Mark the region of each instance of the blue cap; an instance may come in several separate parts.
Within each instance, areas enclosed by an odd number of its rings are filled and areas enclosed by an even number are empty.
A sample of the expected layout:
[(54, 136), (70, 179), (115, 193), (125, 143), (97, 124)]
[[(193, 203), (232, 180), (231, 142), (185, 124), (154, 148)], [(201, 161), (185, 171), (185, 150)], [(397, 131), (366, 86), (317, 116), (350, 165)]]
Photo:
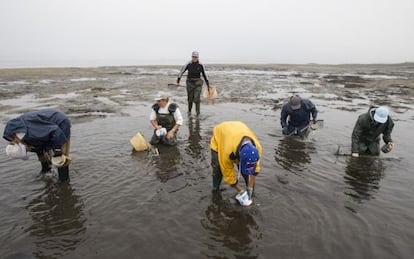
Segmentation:
[(379, 107), (375, 110), (374, 119), (374, 120), (378, 122), (379, 123), (385, 123), (388, 119), (389, 110), (385, 107)]
[(259, 153), (257, 149), (253, 144), (249, 143), (248, 143), (244, 145), (243, 146), (240, 151), (240, 169), (242, 174), (247, 175), (251, 175), (255, 174), (256, 170), (257, 162), (259, 159)]

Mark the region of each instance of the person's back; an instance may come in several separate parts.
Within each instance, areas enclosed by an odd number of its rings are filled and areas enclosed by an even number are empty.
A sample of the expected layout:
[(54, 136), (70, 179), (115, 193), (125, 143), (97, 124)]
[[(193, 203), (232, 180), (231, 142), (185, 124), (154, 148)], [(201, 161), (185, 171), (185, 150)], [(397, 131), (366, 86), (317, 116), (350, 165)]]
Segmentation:
[(56, 109), (44, 109), (42, 110), (29, 112), (9, 121), (6, 126), (4, 132), (4, 138), (9, 140), (14, 133), (24, 133), (24, 140), (27, 145), (37, 148), (43, 148), (48, 150), (62, 146), (68, 139), (67, 138), (68, 133), (60, 130), (59, 126), (63, 123), (67, 123), (67, 129), (71, 126), (69, 121), (65, 114)]
[(41, 173), (45, 173), (51, 169), (51, 163), (55, 162), (54, 164), (58, 169), (58, 173), (60, 181), (65, 181), (69, 180), (69, 164), (71, 160), (69, 156), (71, 128), (71, 123), (67, 116), (62, 112), (56, 109), (43, 109), (26, 113), (9, 121), (6, 126), (4, 131), (3, 138), (10, 142), (11, 146), (22, 145), (26, 151), (35, 152), (42, 166)]

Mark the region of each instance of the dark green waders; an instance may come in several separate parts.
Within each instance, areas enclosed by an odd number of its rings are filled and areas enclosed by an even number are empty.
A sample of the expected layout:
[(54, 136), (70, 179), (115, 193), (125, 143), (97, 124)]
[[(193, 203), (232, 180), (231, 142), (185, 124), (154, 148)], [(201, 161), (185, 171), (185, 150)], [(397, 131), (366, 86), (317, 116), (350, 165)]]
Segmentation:
[(215, 192), (219, 191), (220, 185), (222, 181), (223, 176), (220, 167), (218, 157), (218, 153), (213, 150), (211, 150), (211, 165), (213, 169), (212, 175), (213, 183), (213, 191)]
[(200, 113), (200, 104), (201, 98), (200, 98), (202, 90), (202, 85), (203, 87), (204, 81), (201, 79), (187, 79), (186, 83), (187, 87), (188, 107), (188, 112), (190, 113), (192, 109), (193, 103), (195, 103), (196, 107), (196, 112), (198, 116)]

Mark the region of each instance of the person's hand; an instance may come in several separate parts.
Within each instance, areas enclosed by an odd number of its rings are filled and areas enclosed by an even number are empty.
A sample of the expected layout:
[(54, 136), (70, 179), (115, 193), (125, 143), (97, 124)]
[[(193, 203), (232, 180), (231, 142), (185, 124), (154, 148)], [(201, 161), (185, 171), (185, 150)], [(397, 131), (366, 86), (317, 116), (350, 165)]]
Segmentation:
[(359, 157), (359, 153), (352, 153), (351, 156), (354, 157)]
[(171, 139), (174, 135), (174, 132), (175, 131), (172, 130), (168, 131), (168, 132), (166, 136), (167, 139)]
[(155, 130), (158, 130), (162, 128), (162, 126), (161, 125), (157, 125), (155, 128)]
[(381, 148), (382, 152), (387, 153), (388, 153), (393, 150), (393, 144), (394, 143), (390, 142), (386, 144)]
[(238, 193), (242, 192), (245, 190), (238, 184), (237, 183), (234, 187)]
[(289, 131), (288, 133), (288, 128), (286, 125), (284, 128), (283, 126), (282, 132), (284, 135), (288, 135)]
[(314, 120), (309, 124), (309, 126), (312, 130), (316, 130), (318, 127), (318, 125), (316, 119), (312, 119)]
[(51, 160), (54, 155), (54, 154), (53, 150), (50, 150), (46, 152), (43, 154), (44, 159), (48, 161)]
[(72, 161), (71, 157), (67, 156), (66, 155), (66, 160), (64, 165), (62, 166), (64, 167), (68, 166), (71, 162)]

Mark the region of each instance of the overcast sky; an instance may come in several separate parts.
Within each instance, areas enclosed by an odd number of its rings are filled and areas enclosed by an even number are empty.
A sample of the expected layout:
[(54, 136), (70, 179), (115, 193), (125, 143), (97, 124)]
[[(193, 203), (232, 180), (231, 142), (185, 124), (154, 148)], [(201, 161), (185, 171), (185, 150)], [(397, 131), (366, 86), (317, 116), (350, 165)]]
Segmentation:
[(206, 63), (390, 63), (414, 61), (414, 0), (221, 0), (147, 0), (0, 0), (0, 66), (20, 66), (64, 64), (76, 65), (165, 64), (180, 64), (188, 60), (192, 50), (200, 50), (200, 59)]

